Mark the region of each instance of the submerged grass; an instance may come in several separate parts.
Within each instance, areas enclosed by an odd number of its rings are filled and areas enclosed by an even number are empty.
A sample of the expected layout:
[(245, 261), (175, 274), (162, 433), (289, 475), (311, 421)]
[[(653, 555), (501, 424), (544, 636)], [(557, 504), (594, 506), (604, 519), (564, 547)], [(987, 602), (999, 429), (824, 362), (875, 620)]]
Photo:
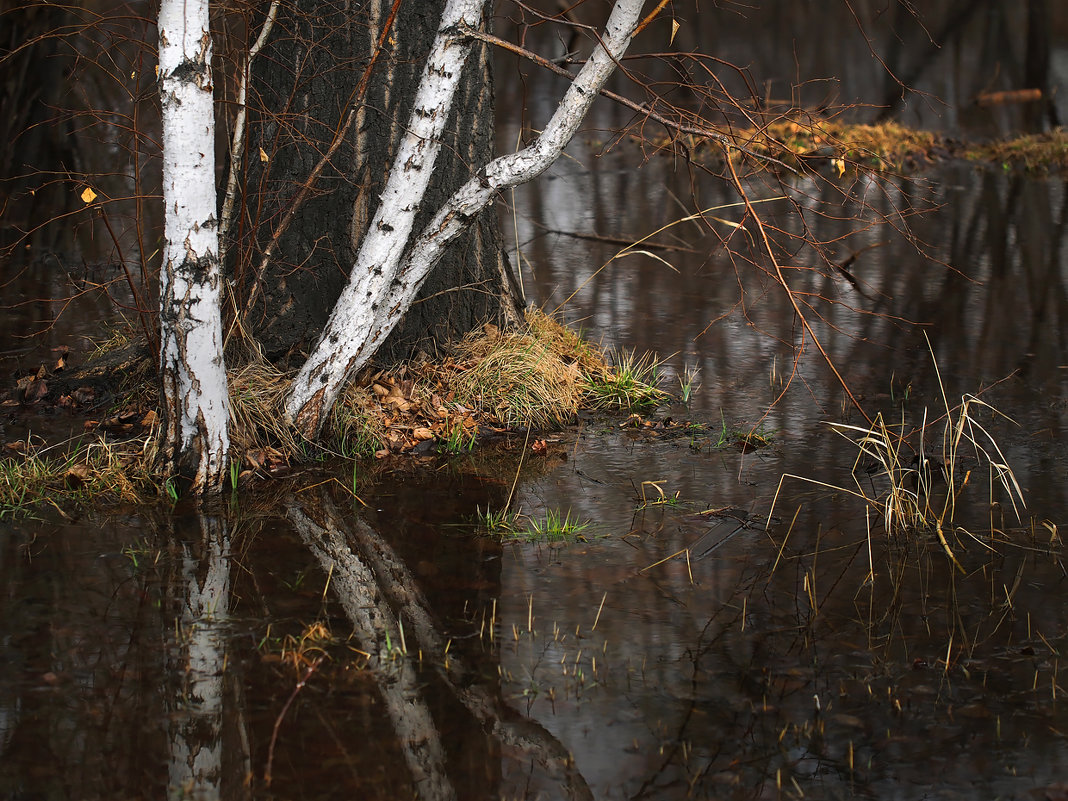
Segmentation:
[(519, 541), (531, 543), (561, 543), (584, 539), (585, 533), (591, 525), (590, 521), (573, 518), (570, 509), (563, 514), (548, 508), (541, 516), (536, 517), (506, 510), (492, 510), (487, 508), (485, 512), (478, 510), (477, 523), (488, 533), (499, 537), (504, 541)]
[(588, 377), (587, 398), (590, 405), (599, 409), (638, 410), (654, 408), (669, 399), (669, 395), (659, 387), (661, 379), (661, 363), (651, 354), (639, 356), (632, 352), (621, 351), (613, 360), (612, 366)]
[(529, 518), (525, 534), (528, 541), (543, 541), (547, 542), (568, 541), (582, 538), (582, 533), (591, 526), (589, 521), (581, 521), (576, 518), (572, 519), (570, 509), (562, 516), (557, 512), (550, 509), (540, 518)]

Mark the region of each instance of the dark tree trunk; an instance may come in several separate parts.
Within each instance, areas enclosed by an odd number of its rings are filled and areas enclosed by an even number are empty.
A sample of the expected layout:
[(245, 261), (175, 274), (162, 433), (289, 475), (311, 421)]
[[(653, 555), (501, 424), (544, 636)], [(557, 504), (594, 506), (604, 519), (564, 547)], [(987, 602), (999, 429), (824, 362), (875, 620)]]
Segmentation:
[[(252, 294), (247, 322), (270, 356), (305, 350), (314, 343), (344, 285), (367, 222), (373, 214), (404, 125), (410, 114), (414, 95), (444, 4), (422, 0), (402, 0), (372, 69), (368, 85), (347, 135), (278, 244), (267, 270), (259, 277), (253, 273), (285, 212), (347, 118), (362, 77), (390, 15), (393, 0), (373, 0), (357, 10), (334, 0), (307, 0), (284, 7), (267, 46), (254, 63), (249, 95), (250, 124), (243, 213), (234, 226), (233, 265), (243, 305)], [(417, 349), (429, 351), (487, 321), (499, 324), (517, 320), (514, 284), (501, 242), (496, 212), (491, 209), (457, 242), (426, 283), (415, 306), (379, 352), (381, 359), (403, 358)], [(480, 47), (468, 63), (464, 90), (454, 106), (443, 151), (416, 230), (420, 229), (444, 199), (493, 155), (493, 107), (488, 54)]]
[[(19, 3), (14, 0), (0, 0), (0, 126), (0, 205), (6, 225), (0, 225), (0, 250), (24, 240), (20, 230), (28, 230), (70, 206), (71, 189), (34, 173), (55, 170), (60, 167), (74, 171), (81, 167), (74, 124), (69, 116), (56, 113), (69, 103), (70, 74), (76, 69), (77, 55), (68, 41), (55, 32), (68, 29), (78, 24), (77, 17), (64, 5)], [(31, 238), (36, 243), (46, 237), (42, 234)]]

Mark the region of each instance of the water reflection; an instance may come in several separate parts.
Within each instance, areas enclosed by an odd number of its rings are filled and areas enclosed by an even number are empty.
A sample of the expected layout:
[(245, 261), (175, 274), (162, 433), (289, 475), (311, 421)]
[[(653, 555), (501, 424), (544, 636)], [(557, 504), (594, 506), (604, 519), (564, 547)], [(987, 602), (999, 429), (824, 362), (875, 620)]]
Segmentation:
[[(973, 533), (949, 537), (964, 572), (954, 568), (936, 538), (893, 539), (849, 496), (795, 480), (785, 482), (770, 525), (739, 525), (767, 515), (784, 472), (851, 487), (856, 451), (824, 422), (859, 418), (748, 239), (733, 192), (701, 170), (658, 156), (641, 163), (622, 144), (609, 153), (576, 145), (565, 164), (513, 196), (517, 249), (530, 301), (561, 311), (609, 346), (670, 354), (668, 371), (701, 370), (693, 400), (658, 412), (703, 426), (680, 436), (650, 434), (616, 419), (589, 417), (552, 438), (553, 460), (525, 454), (515, 502), (532, 516), (549, 509), (592, 522), (585, 542), (502, 545), (475, 533), (475, 511), (503, 506), (517, 469), (515, 452), (374, 475), (357, 487), (364, 506), (318, 475), (238, 501), (249, 508), (205, 517), (129, 509), (86, 520), (0, 524), (0, 791), (11, 797), (306, 797), (551, 798), (1008, 797), (1053, 784), (1068, 770), (1064, 736), (1064, 581), (1060, 539), (1068, 502), (1065, 233), (1068, 199), (1064, 182), (951, 164), (907, 180), (797, 180), (749, 184), (768, 214), (791, 285), (811, 303), (813, 329), (865, 407), (911, 424), (978, 389), (1020, 425), (984, 415), (1025, 489), (1032, 521), (1003, 518), (978, 475), (965, 496)], [(843, 95), (887, 87), (845, 17), (829, 18), (800, 3), (776, 7), (774, 26), (724, 43), (725, 52), (767, 62), (771, 92), (791, 83), (793, 42), (812, 23), (866, 66), (846, 73)], [(985, 52), (960, 38), (933, 56), (903, 44), (901, 63), (922, 69), (919, 83), (951, 98), (968, 96), (985, 75), (968, 67)], [(999, 18), (1018, 35), (1025, 5), (940, 3), (938, 14), (969, 11), (970, 26), (995, 38)], [(298, 670), (281, 657), (282, 643), (319, 621), (341, 640)], [(748, 453), (714, 447), (717, 427), (760, 422), (775, 432), (774, 446)], [(725, 207), (658, 234), (656, 254), (613, 259), (621, 244), (715, 205)], [(54, 275), (45, 270), (21, 276), (20, 298), (59, 297)], [(3, 318), (5, 338), (47, 318), (29, 304)], [(15, 440), (38, 421), (7, 416), (2, 431)], [(801, 68), (817, 71), (834, 48), (802, 52)], [(1049, 80), (1063, 80), (1063, 46), (1052, 42)], [(987, 109), (975, 124), (995, 130), (1014, 123)], [(926, 120), (937, 111), (910, 95), (907, 113)], [(672, 503), (642, 503), (655, 481)], [(807, 103), (827, 90), (812, 83), (798, 88)], [(554, 97), (542, 86), (533, 91), (530, 110)], [(821, 247), (797, 245), (804, 229)], [(877, 6), (853, 3), (870, 18)]]
[[(198, 515), (202, 538), (196, 543), (182, 543), (176, 589), (184, 588), (185, 594), (175, 621), (176, 638), (167, 674), (180, 684), (173, 690), (169, 732), (171, 747), (168, 782), (172, 792), (187, 798), (209, 801), (221, 798), (223, 746), (222, 733), (226, 682), (235, 678), (233, 671), (223, 671), (227, 661), (227, 622), (230, 612), (230, 545), (226, 519)], [(248, 763), (247, 752), (242, 761)]]

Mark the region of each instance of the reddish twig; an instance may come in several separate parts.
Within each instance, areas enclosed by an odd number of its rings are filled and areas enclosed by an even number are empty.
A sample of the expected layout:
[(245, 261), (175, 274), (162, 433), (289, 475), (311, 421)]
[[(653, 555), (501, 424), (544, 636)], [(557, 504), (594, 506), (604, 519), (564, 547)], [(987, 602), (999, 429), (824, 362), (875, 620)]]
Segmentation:
[(290, 707), (298, 694), (312, 675), (326, 657), (320, 656), (313, 661), (297, 684), (287, 700), (275, 721), (268, 749), (268, 756), (265, 771), (265, 786), (270, 787), (272, 779), (272, 770), (275, 747), (281, 724)]

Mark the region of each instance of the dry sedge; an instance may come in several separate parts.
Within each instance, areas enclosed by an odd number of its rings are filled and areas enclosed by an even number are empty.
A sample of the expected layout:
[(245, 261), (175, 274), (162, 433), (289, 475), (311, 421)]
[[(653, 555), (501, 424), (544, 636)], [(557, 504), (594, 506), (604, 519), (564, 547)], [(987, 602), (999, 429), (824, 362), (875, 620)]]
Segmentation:
[(289, 384), (289, 376), (265, 360), (257, 359), (229, 372), (228, 376), (231, 407), (230, 412), (231, 423), (230, 436), (235, 449), (242, 451), (280, 447), (287, 453), (294, 453), (297, 449), (297, 443), (292, 430), (284, 422), (284, 400)]
[(991, 405), (966, 394), (959, 405), (947, 411), (939, 424), (927, 422), (926, 415), (913, 440), (909, 440), (905, 421), (891, 427), (879, 414), (869, 428), (831, 422), (831, 429), (855, 443), (858, 456), (852, 467), (855, 490), (800, 476), (784, 475), (773, 501), (772, 514), (785, 478), (792, 478), (848, 494), (878, 513), (888, 534), (934, 533), (944, 551), (958, 569), (962, 569), (947, 538), (947, 533), (975, 536), (957, 524), (957, 516), (965, 489), (971, 482), (972, 470), (962, 471), (961, 464), (966, 457), (976, 460), (977, 468), (986, 468), (989, 497), (982, 499), (970, 499), (970, 503), (995, 504), (999, 492), (1002, 500), (1008, 501), (1018, 519), (1025, 504), (1022, 491), (998, 444), (976, 416), (977, 409), (998, 415)]

